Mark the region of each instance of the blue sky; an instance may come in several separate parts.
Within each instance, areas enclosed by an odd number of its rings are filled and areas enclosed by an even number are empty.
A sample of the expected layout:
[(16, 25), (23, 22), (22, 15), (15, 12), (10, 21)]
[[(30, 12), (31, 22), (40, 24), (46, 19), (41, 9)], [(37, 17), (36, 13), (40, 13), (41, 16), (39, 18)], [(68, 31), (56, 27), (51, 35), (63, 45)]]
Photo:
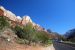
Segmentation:
[(0, 5), (4, 6), (5, 8), (11, 11), (17, 15), (21, 16), (28, 15), (30, 16), (35, 23), (37, 23), (43, 27), (47, 29), (51, 29), (53, 31), (57, 32), (61, 34), (63, 34), (70, 29), (75, 28), (75, 0), (0, 0)]

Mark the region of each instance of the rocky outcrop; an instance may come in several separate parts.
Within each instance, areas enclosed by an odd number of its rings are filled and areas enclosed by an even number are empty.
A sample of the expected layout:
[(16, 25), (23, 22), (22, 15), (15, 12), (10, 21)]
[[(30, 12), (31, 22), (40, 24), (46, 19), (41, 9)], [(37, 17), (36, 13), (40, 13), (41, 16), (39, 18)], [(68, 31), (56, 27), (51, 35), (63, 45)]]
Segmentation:
[(10, 11), (5, 9), (4, 7), (0, 6), (0, 9), (4, 12), (3, 16), (5, 16), (14, 21), (16, 21), (16, 19), (17, 19), (15, 14), (14, 14)]
[(30, 16), (23, 16), (23, 18), (19, 17), (21, 16), (16, 16), (15, 14), (8, 10), (7, 10), (2, 6), (0, 6), (0, 16), (4, 16), (8, 18), (10, 20), (11, 26), (16, 26), (17, 24), (25, 26), (23, 25), (25, 25), (29, 23), (31, 23), (33, 27), (34, 28), (38, 30), (44, 30), (44, 28), (39, 25), (35, 23), (31, 20)]
[(30, 22), (31, 24), (32, 22), (32, 21), (30, 17), (28, 16), (23, 16), (22, 21), (21, 21), (23, 25), (25, 25)]
[(1, 8), (0, 10), (0, 16), (3, 16), (4, 14), (4, 12)]

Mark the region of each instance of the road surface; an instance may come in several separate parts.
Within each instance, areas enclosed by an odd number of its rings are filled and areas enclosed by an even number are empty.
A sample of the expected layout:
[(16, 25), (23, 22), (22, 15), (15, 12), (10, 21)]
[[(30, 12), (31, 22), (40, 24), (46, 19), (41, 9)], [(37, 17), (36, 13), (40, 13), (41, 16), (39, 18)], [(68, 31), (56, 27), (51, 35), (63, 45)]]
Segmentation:
[(57, 42), (53, 42), (53, 47), (54, 45), (55, 50), (75, 50), (75, 47), (70, 46), (62, 43)]

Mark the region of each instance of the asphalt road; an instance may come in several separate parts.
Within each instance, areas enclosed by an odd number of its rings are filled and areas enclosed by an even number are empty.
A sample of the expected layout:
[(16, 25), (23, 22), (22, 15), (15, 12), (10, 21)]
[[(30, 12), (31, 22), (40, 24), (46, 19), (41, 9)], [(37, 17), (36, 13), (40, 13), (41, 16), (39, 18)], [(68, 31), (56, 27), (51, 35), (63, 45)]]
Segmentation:
[(57, 42), (53, 42), (53, 47), (54, 45), (55, 50), (75, 50), (75, 47), (73, 47), (69, 45)]

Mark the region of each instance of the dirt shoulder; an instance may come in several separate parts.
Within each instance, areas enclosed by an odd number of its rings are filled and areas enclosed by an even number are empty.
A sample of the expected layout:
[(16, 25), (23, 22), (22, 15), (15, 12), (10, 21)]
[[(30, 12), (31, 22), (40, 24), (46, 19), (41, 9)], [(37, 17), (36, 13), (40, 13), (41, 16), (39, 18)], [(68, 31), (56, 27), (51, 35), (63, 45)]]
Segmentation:
[(18, 44), (13, 42), (12, 44), (12, 42), (8, 42), (2, 39), (0, 39), (0, 50), (55, 50), (53, 46), (53, 45), (47, 47), (37, 46), (30, 46)]

